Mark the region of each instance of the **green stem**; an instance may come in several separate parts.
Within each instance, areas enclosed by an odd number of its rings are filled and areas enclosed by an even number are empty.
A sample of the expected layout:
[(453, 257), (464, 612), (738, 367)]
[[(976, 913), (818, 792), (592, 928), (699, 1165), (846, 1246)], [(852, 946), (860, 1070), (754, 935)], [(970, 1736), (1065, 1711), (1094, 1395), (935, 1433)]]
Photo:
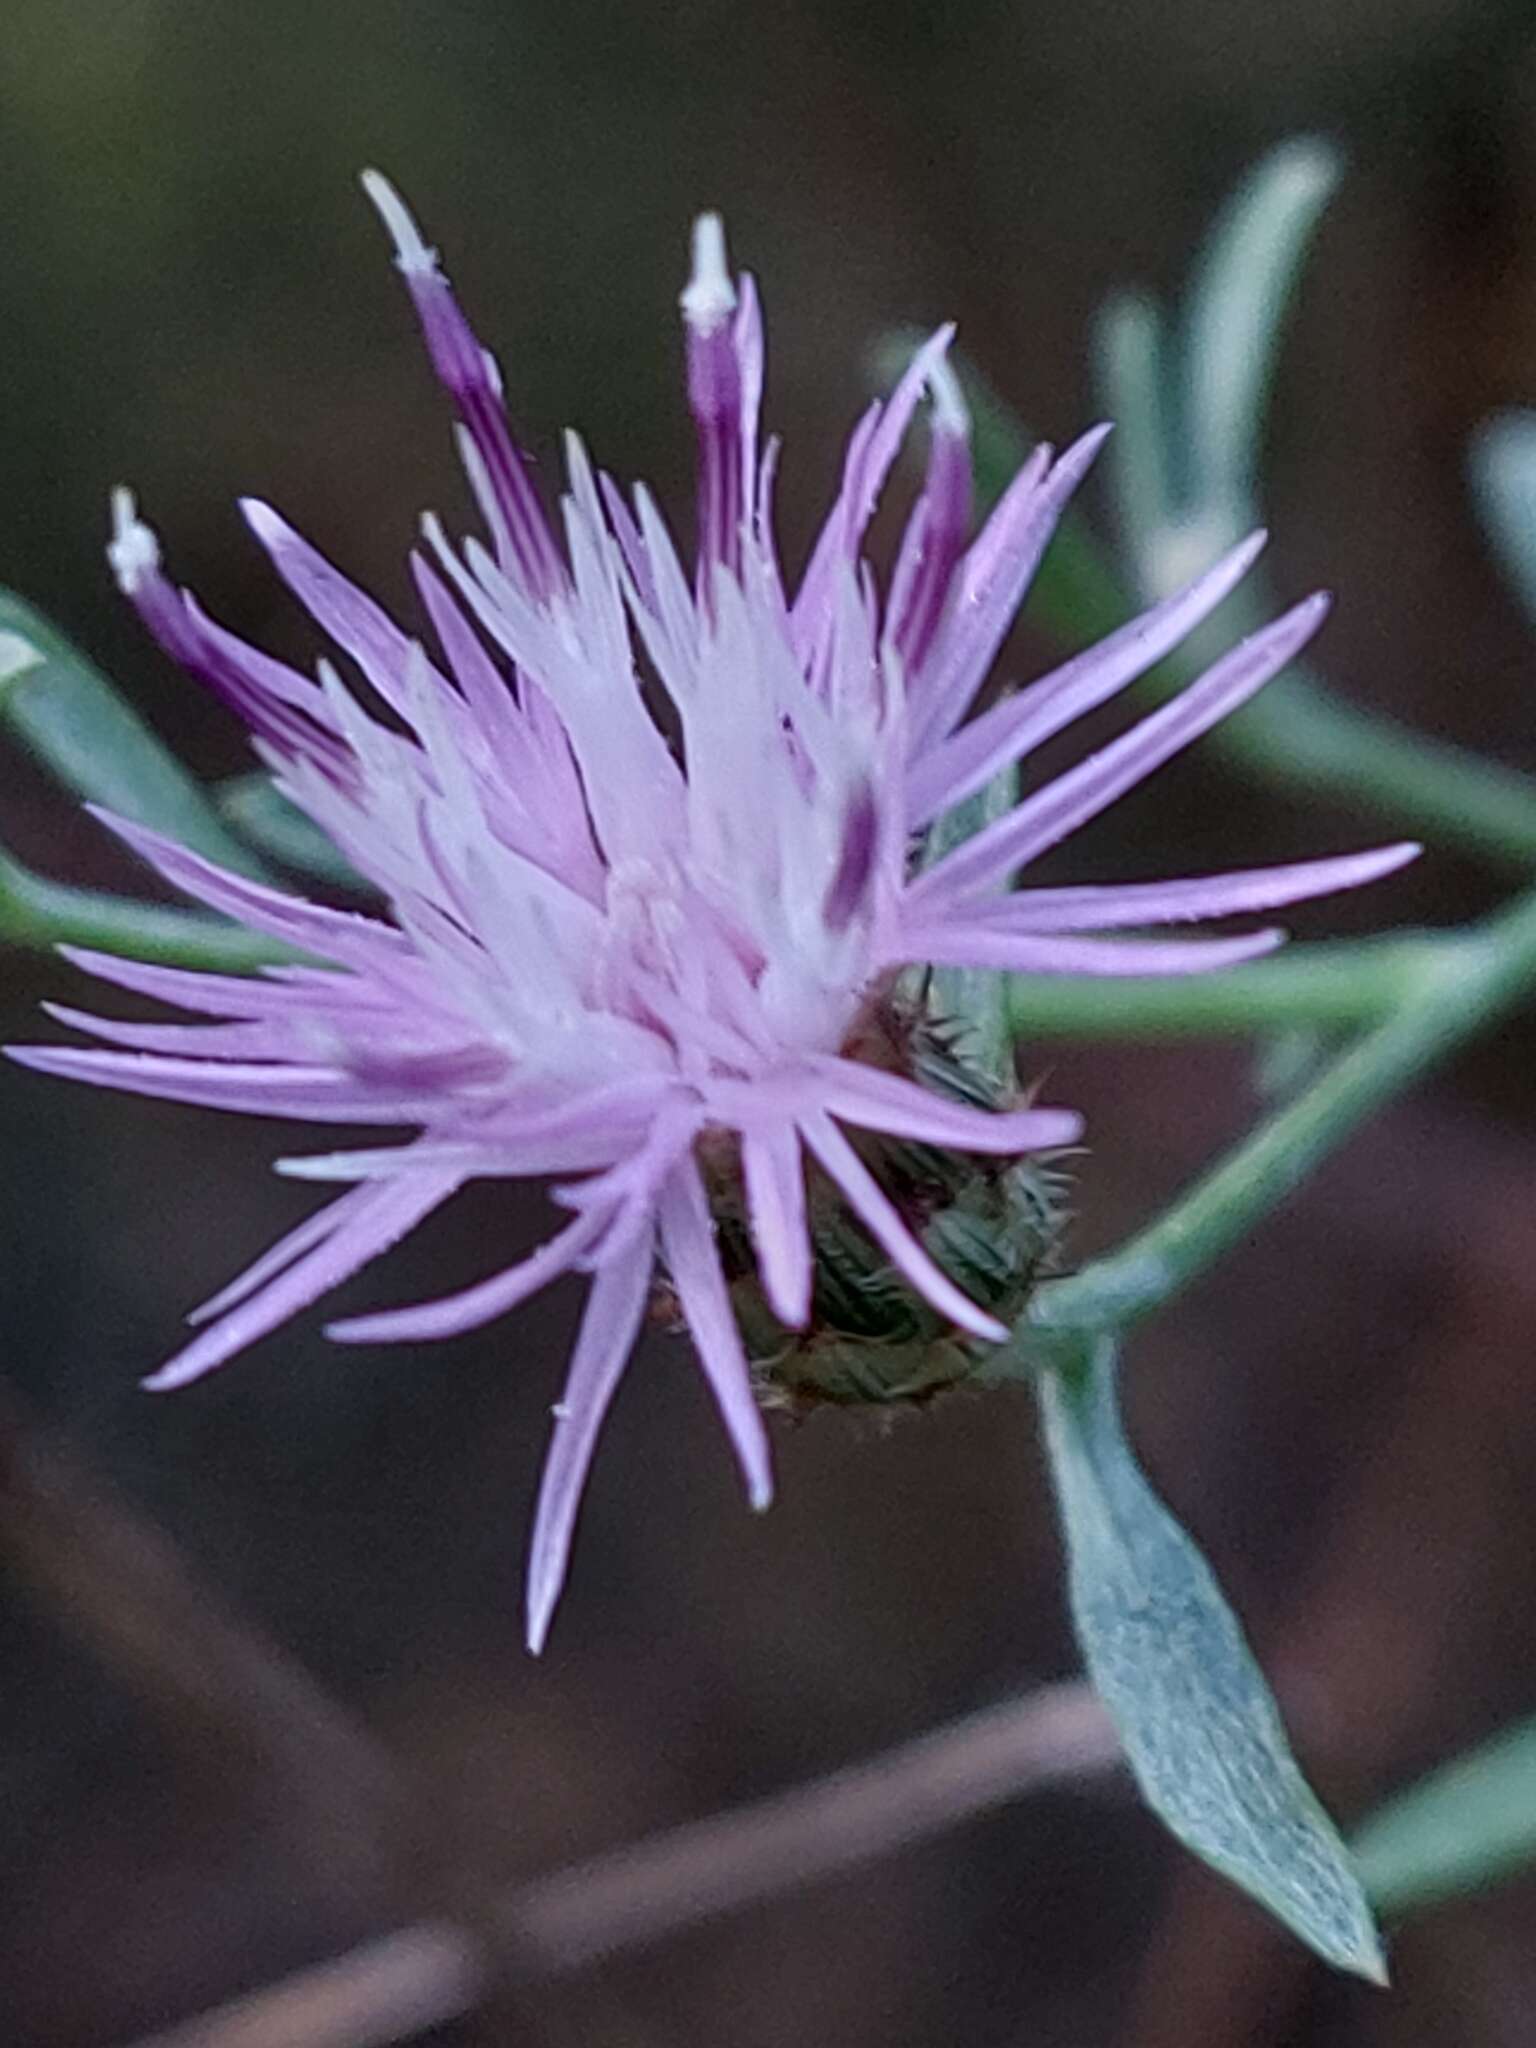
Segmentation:
[(1046, 1284), (1032, 1302), (1026, 1325), (1041, 1332), (1123, 1328), (1163, 1306), (1256, 1226), (1370, 1115), (1519, 1000), (1536, 977), (1536, 891), (1427, 960), (1416, 992), (1394, 1014), (1336, 1058), (1313, 1083), (1206, 1173), (1159, 1219), (1119, 1249), (1068, 1278)]
[(0, 856), (0, 942), (43, 947), (67, 943), (154, 962), (222, 972), (251, 973), (266, 963), (298, 957), (261, 934), (222, 918), (44, 880), (5, 856)]
[(1006, 978), (1009, 1025), (1013, 1041), (1069, 1037), (1074, 1040), (1263, 1034), (1300, 1027), (1334, 1029), (1378, 1023), (1411, 997), (1432, 977), (1480, 944), (1475, 935), (1456, 932), (1297, 945), (1269, 960), (1206, 975), (1129, 977), (1123, 980), (1084, 976), (1016, 975)]

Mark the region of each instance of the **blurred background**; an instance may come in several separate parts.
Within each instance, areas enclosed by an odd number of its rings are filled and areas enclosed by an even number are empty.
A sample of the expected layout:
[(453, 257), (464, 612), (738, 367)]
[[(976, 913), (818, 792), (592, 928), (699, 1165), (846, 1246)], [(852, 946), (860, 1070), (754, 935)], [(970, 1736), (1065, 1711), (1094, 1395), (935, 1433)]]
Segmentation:
[[(1319, 662), (1345, 696), (1536, 770), (1536, 652), (1489, 563), (1465, 490), (1466, 437), (1492, 409), (1536, 398), (1536, 25), (1527, 6), (1483, 0), (955, 0), (781, 0), (772, 8), (703, 0), (325, 0), (5, 0), (0, 48), (0, 578), (53, 612), (201, 771), (233, 774), (247, 758), (232, 723), (152, 652), (111, 590), (102, 557), (108, 487), (131, 480), (182, 578), (239, 630), (308, 661), (316, 649), (234, 514), (238, 492), (268, 496), (345, 568), (405, 610), (404, 554), (422, 506), (463, 513), (444, 412), (355, 173), (377, 162), (408, 194), (503, 366), (521, 436), (549, 472), (570, 422), (618, 474), (648, 476), (682, 526), (691, 467), (674, 310), (693, 212), (718, 205), (769, 311), (771, 425), (784, 431), (783, 538), (795, 559), (825, 499), (882, 330), (954, 316), (971, 359), (1038, 432), (1064, 439), (1095, 416), (1086, 338), (1110, 288), (1174, 288), (1214, 207), (1257, 154), (1291, 132), (1321, 132), (1348, 152), (1283, 352), (1266, 470), (1276, 595), (1338, 591)], [(265, 1167), (291, 1132), (11, 1075), (3, 1079), (0, 1235), (6, 1378), (31, 1421), (158, 1523), (218, 1594), (295, 1655), (401, 1760), (467, 1884), (510, 1881), (829, 1768), (1075, 1666), (1028, 1395), (958, 1396), (886, 1429), (828, 1413), (779, 1434), (780, 1503), (751, 1518), (686, 1351), (654, 1340), (630, 1371), (603, 1442), (564, 1608), (541, 1664), (520, 1650), (523, 1537), (574, 1303), (562, 1294), (441, 1350), (333, 1351), (311, 1318), (189, 1394), (153, 1402), (135, 1381), (175, 1345), (181, 1317), (305, 1208)], [(1127, 1398), (1148, 1469), (1209, 1550), (1253, 1633), (1312, 1775), (1343, 1815), (1536, 1701), (1536, 1088), (1522, 1023), (1381, 1120), (1131, 1353)], [(1536, 1883), (1423, 1917), (1396, 1940), (1391, 1998), (1328, 1978), (1173, 1848), (1128, 1797), (1044, 1795), (849, 1877), (530, 1995), (516, 2016), (435, 2037), (668, 2048), (868, 2048), (1527, 2043), (1536, 2006)], [(15, 1556), (0, 1588), (0, 2038), (43, 2048), (106, 2048), (421, 1911), (404, 1848), (371, 1823), (343, 1841), (253, 1742), (165, 1711), (94, 1653)], [(1253, 1114), (1252, 1058), (1239, 1047), (1050, 1049), (1053, 1088), (1090, 1111), (1074, 1255), (1121, 1235)], [(1378, 826), (1238, 789), (1192, 759), (1074, 843), (1068, 876), (1179, 871), (1364, 843)], [(532, 1200), (489, 1193), (464, 1204), (348, 1292), (346, 1306), (409, 1299), (486, 1270), (539, 1224)], [(8, 751), (4, 840), (51, 874), (128, 886), (105, 837)], [(1296, 920), (1310, 933), (1471, 916), (1496, 900), (1498, 878), (1434, 852), (1411, 877)], [(63, 964), (15, 954), (3, 963), (5, 1036), (34, 1036), (37, 998), (82, 999)], [(1009, 657), (1017, 673), (1048, 651), (1025, 627)]]

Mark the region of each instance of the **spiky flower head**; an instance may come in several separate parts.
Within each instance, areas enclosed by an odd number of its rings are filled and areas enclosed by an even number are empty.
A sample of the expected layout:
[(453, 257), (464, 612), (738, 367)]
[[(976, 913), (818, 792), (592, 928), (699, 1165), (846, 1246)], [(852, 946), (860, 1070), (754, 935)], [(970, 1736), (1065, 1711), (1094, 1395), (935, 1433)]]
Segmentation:
[[(408, 632), (264, 504), (243, 507), (276, 570), (352, 668), (303, 674), (228, 633), (163, 575), (156, 538), (119, 492), (110, 555), (119, 582), (162, 647), (244, 719), (278, 788), (324, 831), (381, 899), (371, 911), (331, 907), (233, 874), (129, 821), (107, 822), (172, 885), (303, 955), (249, 979), (74, 953), (87, 970), (204, 1021), (145, 1024), (56, 1012), (105, 1048), (23, 1047), (15, 1056), (43, 1070), (179, 1102), (407, 1133), (376, 1146), (279, 1161), (282, 1172), (345, 1189), (193, 1315), (199, 1334), (147, 1383), (177, 1388), (213, 1369), (349, 1277), (477, 1177), (548, 1177), (565, 1222), (533, 1255), (448, 1298), (333, 1323), (341, 1342), (442, 1338), (486, 1322), (572, 1269), (591, 1284), (553, 1431), (530, 1550), (529, 1640), (544, 1640), (596, 1435), (662, 1270), (758, 1505), (771, 1495), (770, 1457), (739, 1315), (750, 1273), (761, 1327), (792, 1337), (849, 1274), (920, 1322), (924, 1345), (999, 1342), (1028, 1258), (997, 1247), (1016, 1161), (1075, 1141), (1076, 1114), (935, 1085), (918, 1054), (923, 1017), (871, 1055), (871, 1026), (914, 963), (1111, 975), (1208, 969), (1268, 951), (1280, 934), (1164, 940), (1101, 934), (1268, 908), (1373, 879), (1410, 856), (1407, 846), (1221, 877), (1116, 886), (1016, 889), (1016, 873), (1253, 695), (1309, 639), (1326, 607), (1314, 596), (1224, 656), (1194, 686), (918, 873), (911, 858), (925, 827), (1161, 659), (1232, 590), (1259, 548), (1250, 540), (1156, 608), (1032, 686), (969, 715), (1058, 518), (1104, 434), (1034, 455), (973, 538), (967, 416), (938, 331), (851, 435), (840, 488), (799, 580), (785, 579), (772, 534), (775, 443), (759, 444), (763, 335), (751, 278), (732, 278), (717, 217), (700, 220), (682, 310), (698, 459), (697, 535), (690, 574), (645, 489), (624, 496), (570, 436), (558, 521), (548, 520), (506, 421), (499, 378), (399, 197), (368, 174), (438, 375), (451, 395), (486, 538), (453, 542), (432, 518), (411, 564), (429, 638)], [(923, 398), (930, 422), (926, 473), (884, 589), (864, 558), (865, 531)], [(947, 1162), (939, 1229), (890, 1164), (893, 1145)], [(672, 746), (646, 704), (641, 664), (658, 680), (681, 738)], [(966, 1190), (955, 1158), (994, 1160)]]

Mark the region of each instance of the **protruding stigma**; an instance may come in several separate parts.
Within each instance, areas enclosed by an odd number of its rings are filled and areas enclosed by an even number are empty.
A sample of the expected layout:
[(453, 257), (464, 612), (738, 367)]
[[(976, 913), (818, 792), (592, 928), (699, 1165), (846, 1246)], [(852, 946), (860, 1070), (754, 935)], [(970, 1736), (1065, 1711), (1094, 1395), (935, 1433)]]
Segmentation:
[(688, 324), (700, 334), (712, 333), (736, 310), (737, 294), (729, 272), (723, 219), (717, 212), (698, 215), (692, 231), (692, 273), (679, 301)]
[(407, 275), (433, 273), (437, 267), (437, 252), (425, 242), (412, 215), (392, 183), (381, 172), (366, 168), (360, 175), (360, 181), (366, 194), (378, 213), (395, 246), (395, 258), (398, 268)]
[(969, 412), (959, 380), (950, 364), (941, 356), (935, 360), (928, 374), (928, 386), (933, 409), (933, 423), (938, 430), (959, 439), (967, 438), (969, 430)]
[(107, 549), (108, 560), (119, 587), (125, 595), (132, 596), (144, 580), (158, 570), (160, 562), (159, 546), (153, 530), (138, 517), (135, 497), (128, 487), (118, 486), (111, 493), (112, 536)]

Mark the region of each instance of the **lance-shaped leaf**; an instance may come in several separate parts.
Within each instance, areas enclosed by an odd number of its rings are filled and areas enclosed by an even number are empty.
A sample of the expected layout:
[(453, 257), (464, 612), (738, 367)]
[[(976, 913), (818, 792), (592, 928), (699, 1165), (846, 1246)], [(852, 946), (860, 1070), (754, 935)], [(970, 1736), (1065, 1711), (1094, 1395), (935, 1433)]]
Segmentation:
[(1208, 234), (1196, 260), (1184, 311), (1178, 372), (1183, 379), (1181, 429), (1188, 437), (1189, 490), (1195, 499), (1231, 506), (1236, 529), (1248, 525), (1257, 488), (1258, 450), (1284, 322), (1320, 219), (1343, 170), (1338, 153), (1319, 137), (1290, 138), (1261, 159), (1227, 201)]
[(1150, 1805), (1176, 1836), (1199, 1857), (1248, 1892), (1328, 1962), (1382, 1984), (1385, 1964), (1369, 1905), (1350, 1856), (1292, 1756), (1273, 1698), (1207, 1562), (1149, 1485), (1125, 1437), (1116, 1402), (1116, 1346), (1106, 1340), (1044, 1363), (1039, 1376), (1048, 1451), (1067, 1544), (1072, 1612), (1089, 1674), (1118, 1726), (1129, 1763)]
[(371, 891), (371, 885), (360, 877), (325, 834), (279, 790), (268, 775), (259, 772), (230, 779), (217, 787), (216, 798), (220, 815), (251, 844), (281, 866), (316, 877), (336, 887), (361, 893)]
[(253, 876), (265, 872), (250, 850), (223, 824), (204, 791), (94, 665), (28, 602), (0, 589), (0, 719), (63, 785), (119, 815), (149, 826), (219, 864)]
[[(971, 1053), (993, 1079), (1004, 1085), (1013, 1082), (1013, 1029), (1006, 974), (994, 970), (942, 966), (931, 971), (934, 1004), (939, 1015), (969, 1027)], [(1018, 767), (1010, 765), (977, 792), (936, 819), (923, 843), (920, 866), (929, 868), (989, 823), (1006, 814), (1018, 801)]]

